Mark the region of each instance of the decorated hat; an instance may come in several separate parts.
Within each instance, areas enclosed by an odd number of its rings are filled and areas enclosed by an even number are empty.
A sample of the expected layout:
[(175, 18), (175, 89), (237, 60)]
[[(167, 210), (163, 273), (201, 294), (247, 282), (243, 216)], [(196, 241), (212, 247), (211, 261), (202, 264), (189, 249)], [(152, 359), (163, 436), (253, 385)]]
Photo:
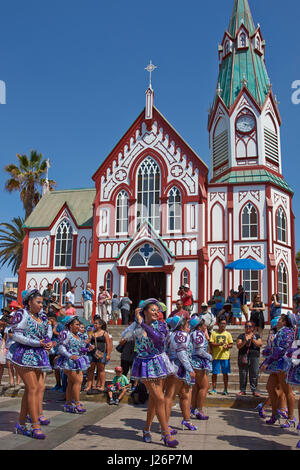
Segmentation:
[(202, 318), (197, 316), (195, 316), (190, 320), (189, 325), (191, 330), (195, 330), (198, 327), (202, 320)]
[(153, 298), (152, 298), (145, 300), (140, 307), (142, 310), (143, 312), (149, 305), (154, 304), (158, 307), (160, 311), (162, 311), (162, 307), (158, 300)]
[(23, 304), (25, 307), (28, 306), (29, 301), (33, 298), (39, 296), (41, 296), (40, 291), (38, 289), (34, 289), (29, 291), (28, 291), (24, 297), (23, 298)]
[(183, 322), (184, 321), (184, 317), (182, 316), (176, 316), (178, 315), (171, 317), (166, 320), (167, 325), (171, 331), (175, 331)]

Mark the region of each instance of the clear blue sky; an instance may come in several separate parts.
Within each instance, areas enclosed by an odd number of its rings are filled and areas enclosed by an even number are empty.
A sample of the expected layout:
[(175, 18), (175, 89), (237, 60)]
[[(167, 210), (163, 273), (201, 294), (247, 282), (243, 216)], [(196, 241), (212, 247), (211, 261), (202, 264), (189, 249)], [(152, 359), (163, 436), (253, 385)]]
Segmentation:
[[(11, 195), (4, 192), (6, 176), (3, 169), (6, 164), (16, 161), (16, 153), (29, 153), (30, 149), (36, 149), (52, 161), (50, 176), (58, 182), (58, 189), (92, 187), (91, 176), (143, 109), (148, 77), (144, 68), (151, 60), (159, 67), (153, 75), (153, 86), (155, 90), (155, 104), (171, 123), (208, 165), (209, 159), (207, 124), (207, 111), (214, 94), (218, 72), (217, 46), (228, 26), (234, 0), (199, 1), (155, 0), (148, 2), (139, 0), (116, 0), (112, 2), (100, 0), (52, 0), (48, 2), (37, 0), (12, 0), (1, 3), (0, 29), (0, 79), (7, 83), (7, 105), (0, 105), (0, 153), (1, 221), (9, 221), (14, 215), (23, 215), (23, 210), (17, 194)], [(291, 103), (291, 83), (300, 78), (299, 31), (300, 2), (296, 0), (249, 0), (255, 23), (260, 23), (266, 44), (266, 63), (274, 91), (278, 96), (283, 124), (281, 130), (284, 177), (295, 190), (294, 210), (297, 217), (296, 230), (296, 248), (300, 248), (299, 126), (300, 122), (300, 105), (296, 106)], [(9, 274), (9, 270), (1, 269), (0, 279)]]

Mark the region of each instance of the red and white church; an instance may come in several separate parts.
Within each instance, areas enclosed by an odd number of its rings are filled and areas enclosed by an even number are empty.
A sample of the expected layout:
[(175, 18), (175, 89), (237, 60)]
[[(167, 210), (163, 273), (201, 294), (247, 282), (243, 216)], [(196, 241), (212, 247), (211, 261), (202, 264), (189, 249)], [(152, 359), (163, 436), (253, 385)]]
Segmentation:
[[(150, 297), (161, 297), (171, 312), (178, 297), (177, 293), (180, 285), (189, 283), (196, 306), (209, 299), (216, 288), (222, 290), (226, 297), (230, 289), (242, 284), (251, 297), (258, 292), (266, 304), (270, 303), (271, 294), (279, 292), (284, 309), (291, 309), (293, 292), (297, 285), (298, 273), (295, 261), (294, 218), (292, 207), (293, 192), (282, 176), (280, 132), (281, 120), (277, 103), (265, 66), (265, 46), (260, 27), (254, 24), (247, 0), (235, 0), (230, 23), (219, 46), (219, 75), (213, 104), (209, 112), (208, 126), (211, 158), (210, 174), (207, 166), (153, 104), (153, 93), (151, 82), (146, 94), (146, 107), (94, 174), (92, 188), (86, 189), (46, 192), (25, 224), (26, 234), (23, 259), (19, 274), (19, 292), (29, 288), (44, 289), (50, 281), (53, 285), (57, 298), (62, 304), (71, 285), (76, 285), (75, 300), (80, 313), (81, 293), (87, 282), (91, 282), (96, 293), (102, 285), (121, 298), (127, 291), (136, 306), (139, 300)], [(227, 264), (240, 258), (252, 258), (266, 265), (265, 271), (240, 271), (224, 270)]]

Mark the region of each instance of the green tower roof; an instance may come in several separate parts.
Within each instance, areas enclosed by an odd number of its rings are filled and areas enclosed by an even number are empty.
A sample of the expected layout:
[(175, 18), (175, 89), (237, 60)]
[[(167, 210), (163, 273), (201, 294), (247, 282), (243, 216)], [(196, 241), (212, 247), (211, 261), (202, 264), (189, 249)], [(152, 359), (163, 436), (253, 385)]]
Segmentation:
[[(232, 52), (223, 58), (221, 63), (217, 87), (215, 98), (215, 103), (218, 96), (223, 100), (229, 110), (234, 103), (244, 84), (259, 106), (262, 106), (269, 92), (270, 81), (267, 72), (263, 55), (257, 52), (252, 42), (252, 37), (257, 29), (255, 28), (248, 2), (248, 0), (235, 0), (232, 16), (230, 22), (228, 33), (230, 35), (233, 42)], [(242, 25), (247, 29), (249, 35), (247, 48), (238, 48), (238, 37), (237, 33)]]
[(232, 37), (236, 37), (236, 35), (241, 25), (243, 23), (248, 30), (251, 36), (255, 30), (255, 27), (251, 12), (249, 7), (248, 0), (235, 0), (232, 15), (230, 22), (228, 31)]

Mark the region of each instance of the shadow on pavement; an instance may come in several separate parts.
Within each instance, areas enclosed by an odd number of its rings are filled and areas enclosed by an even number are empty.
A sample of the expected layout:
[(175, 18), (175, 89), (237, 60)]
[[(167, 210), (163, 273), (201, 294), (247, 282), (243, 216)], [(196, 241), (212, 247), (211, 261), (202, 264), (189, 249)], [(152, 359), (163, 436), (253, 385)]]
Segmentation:
[[(84, 427), (79, 431), (78, 435), (95, 436), (108, 438), (114, 440), (120, 440), (133, 441), (142, 440), (142, 431), (138, 430), (123, 429), (118, 427), (111, 427), (113, 428), (108, 427), (93, 425), (88, 426)], [(141, 420), (137, 420), (138, 423)], [(144, 425), (144, 420), (143, 423)]]
[[(230, 409), (222, 409), (217, 411), (222, 419), (223, 419), (231, 426), (244, 430), (262, 434), (262, 435), (266, 434), (274, 436), (278, 436), (289, 433), (289, 431), (283, 430), (280, 428), (278, 424), (274, 425), (266, 425), (264, 420), (259, 417), (257, 411), (249, 411)], [(295, 435), (294, 431), (292, 435)]]
[(251, 450), (291, 450), (291, 447), (266, 439), (250, 436), (222, 435), (224, 436), (218, 436), (217, 439), (222, 441), (226, 441), (234, 447), (238, 447), (242, 449)]
[(15, 412), (7, 411), (0, 411), (0, 431), (14, 431), (14, 427), (15, 425), (18, 421), (19, 417), (19, 413)]

